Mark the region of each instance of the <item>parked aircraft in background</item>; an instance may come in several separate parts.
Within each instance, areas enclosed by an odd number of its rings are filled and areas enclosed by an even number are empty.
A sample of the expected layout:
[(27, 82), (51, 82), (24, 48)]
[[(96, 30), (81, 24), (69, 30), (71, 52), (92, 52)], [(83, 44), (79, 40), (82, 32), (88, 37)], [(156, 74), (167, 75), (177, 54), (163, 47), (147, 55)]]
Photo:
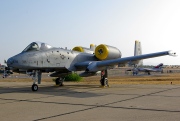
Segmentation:
[(84, 71), (79, 75), (82, 76), (86, 76), (84, 77), (96, 75), (97, 71), (101, 71), (101, 77), (100, 82), (102, 86), (108, 86), (108, 78), (107, 69), (108, 69), (115, 65), (127, 63), (134, 65), (139, 63), (142, 59), (152, 58), (155, 57), (169, 55), (174, 56), (177, 54), (174, 52), (170, 51), (166, 51), (147, 54), (133, 56), (121, 58), (121, 54), (120, 50), (115, 47), (103, 44), (101, 44), (96, 47), (92, 45), (91, 46), (90, 48), (85, 48), (80, 46), (76, 47), (71, 50), (60, 48), (56, 48), (44, 43), (33, 42), (27, 46), (22, 52), (8, 59), (7, 62), (8, 67), (13, 69), (13, 71), (19, 71), (17, 72), (23, 71), (32, 72), (34, 82), (33, 83), (32, 88), (33, 92), (38, 90), (38, 85), (36, 85), (41, 83), (41, 76), (43, 72), (51, 72), (51, 77), (57, 77), (56, 80), (56, 84), (62, 85), (63, 83), (63, 76), (67, 75), (73, 72), (74, 71)]
[(133, 73), (133, 75), (136, 75), (140, 72), (144, 72), (148, 74), (149, 76), (150, 74), (150, 72), (159, 72), (163, 73), (163, 68), (162, 70), (163, 63), (160, 63), (160, 64), (152, 68), (140, 68), (140, 67), (132, 69)]

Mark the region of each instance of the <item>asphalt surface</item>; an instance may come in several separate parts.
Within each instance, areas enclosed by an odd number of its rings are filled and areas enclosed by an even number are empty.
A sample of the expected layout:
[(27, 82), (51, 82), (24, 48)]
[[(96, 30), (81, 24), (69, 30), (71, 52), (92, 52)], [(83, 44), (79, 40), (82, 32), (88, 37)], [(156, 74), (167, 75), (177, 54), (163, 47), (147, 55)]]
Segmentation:
[(0, 82), (0, 121), (54, 121), (121, 121), (119, 120), (128, 121), (180, 121), (180, 85), (124, 85), (120, 84), (116, 85), (113, 85), (109, 88), (102, 88), (97, 85), (86, 84), (80, 83), (70, 83), (66, 82), (64, 87), (59, 87), (53, 86), (53, 83), (46, 82), (39, 85), (39, 89), (36, 93), (31, 91), (31, 82)]

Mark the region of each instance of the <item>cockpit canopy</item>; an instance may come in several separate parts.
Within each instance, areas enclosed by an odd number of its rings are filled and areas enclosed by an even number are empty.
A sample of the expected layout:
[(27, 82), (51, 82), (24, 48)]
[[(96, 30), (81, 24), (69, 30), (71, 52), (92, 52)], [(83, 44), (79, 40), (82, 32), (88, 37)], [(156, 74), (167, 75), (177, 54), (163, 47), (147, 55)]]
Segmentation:
[(39, 42), (33, 42), (27, 46), (22, 52), (36, 51), (43, 50), (47, 50), (52, 48), (53, 47), (45, 43)]

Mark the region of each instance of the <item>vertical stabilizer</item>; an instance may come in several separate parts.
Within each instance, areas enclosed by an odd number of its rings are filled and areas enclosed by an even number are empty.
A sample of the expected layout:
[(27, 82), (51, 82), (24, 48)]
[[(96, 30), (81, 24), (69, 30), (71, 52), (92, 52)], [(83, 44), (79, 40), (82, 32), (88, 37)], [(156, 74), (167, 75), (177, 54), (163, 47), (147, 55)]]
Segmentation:
[(141, 42), (140, 42), (137, 40), (135, 40), (134, 55), (135, 56), (143, 54), (142, 53)]
[[(134, 54), (134, 56), (137, 56), (142, 54), (141, 42), (137, 40), (135, 40)], [(137, 65), (143, 65), (143, 60), (139, 60)]]
[(157, 68), (155, 69), (159, 68), (162, 68), (163, 64), (164, 63), (162, 63), (158, 64), (158, 65), (153, 68)]

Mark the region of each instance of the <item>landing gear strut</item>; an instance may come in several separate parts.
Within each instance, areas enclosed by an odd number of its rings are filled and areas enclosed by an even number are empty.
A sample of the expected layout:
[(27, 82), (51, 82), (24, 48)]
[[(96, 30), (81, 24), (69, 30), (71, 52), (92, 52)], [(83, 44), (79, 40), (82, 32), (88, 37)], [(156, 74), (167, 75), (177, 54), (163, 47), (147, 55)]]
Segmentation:
[(101, 86), (105, 87), (104, 86), (110, 87), (109, 86), (108, 81), (108, 77), (107, 79), (108, 75), (107, 70), (102, 70), (101, 73), (101, 78), (100, 82)]
[(64, 84), (63, 83), (65, 79), (66, 78), (63, 78), (59, 77), (58, 79), (57, 77), (55, 81), (56, 85), (63, 86)]
[(34, 78), (32, 78), (34, 82), (33, 83), (32, 88), (31, 86), (32, 91), (37, 91), (38, 90), (38, 86), (37, 83), (40, 84), (41, 82), (41, 78), (42, 72), (37, 70), (34, 70), (33, 74), (32, 72), (33, 77)]

